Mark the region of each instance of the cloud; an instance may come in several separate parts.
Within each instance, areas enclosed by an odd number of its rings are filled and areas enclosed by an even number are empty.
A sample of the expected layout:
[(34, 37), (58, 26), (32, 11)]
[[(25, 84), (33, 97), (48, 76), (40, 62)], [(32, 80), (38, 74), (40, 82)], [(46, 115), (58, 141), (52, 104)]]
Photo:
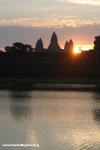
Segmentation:
[(44, 45), (44, 47), (48, 47), (48, 45), (50, 41), (51, 36), (54, 30), (57, 34), (59, 43), (61, 47), (63, 47), (65, 43), (65, 41), (71, 39), (71, 37), (76, 45), (83, 44), (93, 44), (94, 40), (94, 37), (99, 35), (100, 33), (97, 31), (100, 31), (100, 25), (98, 24), (94, 24), (92, 25), (83, 26), (77, 27), (65, 27), (67, 26), (60, 28), (50, 27), (46, 28), (44, 27), (40, 28), (39, 26), (37, 29), (37, 27), (13, 26), (0, 26), (0, 47), (5, 47), (6, 45), (10, 45), (15, 42), (19, 42), (32, 44), (33, 46), (34, 47), (36, 43), (37, 39), (42, 38)]
[(99, 34), (98, 31), (100, 31), (100, 19), (80, 19), (76, 17), (70, 16), (69, 17), (55, 16), (55, 15), (51, 17), (39, 18), (28, 18), (10, 19), (0, 19), (0, 47), (4, 47), (5, 45), (9, 45), (14, 42), (18, 41), (26, 43), (30, 43), (34, 46), (35, 46), (36, 40), (41, 37), (43, 39), (44, 43), (44, 47), (47, 47), (49, 42), (50, 42), (50, 38), (53, 31), (56, 31), (58, 36), (59, 42), (62, 48), (64, 44), (66, 40), (66, 39), (70, 39), (72, 38), (74, 40), (75, 44), (93, 44), (94, 38), (95, 36)]
[(75, 17), (67, 17), (56, 16), (49, 18), (50, 17), (42, 18), (27, 18), (11, 19), (0, 19), (0, 26), (15, 26), (30, 27), (45, 28), (43, 27), (48, 28), (53, 28), (51, 27), (55, 28), (70, 27), (74, 27), (74, 28), (83, 26), (92, 25), (97, 24), (95, 25), (100, 25), (100, 20), (98, 19), (89, 19), (85, 20), (79, 19)]
[(100, 0), (58, 0), (61, 2), (67, 2), (79, 4), (87, 5), (91, 5), (100, 6)]

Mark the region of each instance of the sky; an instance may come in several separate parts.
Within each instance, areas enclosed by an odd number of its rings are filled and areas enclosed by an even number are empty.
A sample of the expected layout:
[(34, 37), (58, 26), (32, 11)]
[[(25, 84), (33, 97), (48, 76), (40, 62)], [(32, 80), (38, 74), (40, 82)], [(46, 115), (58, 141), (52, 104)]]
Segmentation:
[(11, 45), (14, 42), (21, 42), (25, 43), (32, 44), (34, 48), (36, 42), (40, 37), (42, 38), (44, 43), (44, 47), (47, 47), (48, 45), (53, 31), (56, 31), (58, 38), (60, 46), (63, 47), (65, 42), (70, 39), (72, 38), (75, 44), (93, 44), (95, 36), (96, 36), (100, 35), (100, 0), (0, 0), (0, 47), (3, 47), (7, 45)]

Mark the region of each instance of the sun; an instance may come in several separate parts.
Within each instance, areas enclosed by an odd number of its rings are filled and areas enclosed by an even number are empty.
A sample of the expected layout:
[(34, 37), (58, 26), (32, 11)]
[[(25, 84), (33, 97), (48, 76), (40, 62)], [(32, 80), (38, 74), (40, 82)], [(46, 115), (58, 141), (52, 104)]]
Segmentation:
[(81, 51), (80, 47), (75, 46), (74, 48), (74, 52), (72, 53), (76, 54), (81, 53)]
[(93, 49), (93, 45), (75, 45), (74, 50), (73, 54), (74, 52), (74, 54), (78, 54), (82, 52), (83, 51), (90, 51), (88, 50)]

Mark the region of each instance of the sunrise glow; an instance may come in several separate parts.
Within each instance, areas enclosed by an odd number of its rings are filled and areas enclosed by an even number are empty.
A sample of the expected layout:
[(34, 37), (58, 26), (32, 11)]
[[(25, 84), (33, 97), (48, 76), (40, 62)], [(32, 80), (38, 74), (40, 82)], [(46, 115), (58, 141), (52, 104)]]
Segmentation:
[(87, 51), (93, 49), (93, 45), (75, 45), (74, 49), (74, 53), (77, 54), (77, 53), (81, 53), (81, 51)]
[(81, 52), (81, 51), (79, 47), (74, 47), (74, 54), (82, 53)]

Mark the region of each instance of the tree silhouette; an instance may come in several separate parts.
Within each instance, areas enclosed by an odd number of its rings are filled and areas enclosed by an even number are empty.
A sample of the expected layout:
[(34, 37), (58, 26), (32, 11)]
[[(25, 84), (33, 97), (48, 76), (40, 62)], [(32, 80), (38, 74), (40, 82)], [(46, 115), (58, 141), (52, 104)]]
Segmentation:
[(9, 52), (11, 47), (10, 46), (6, 46), (5, 49), (6, 52)]
[(43, 42), (41, 38), (38, 40), (37, 39), (35, 50), (36, 53), (43, 53), (44, 51), (43, 46)]
[(11, 45), (13, 46), (7, 46), (5, 47), (5, 51), (9, 53), (18, 52), (24, 53), (25, 52), (32, 52), (33, 50), (31, 45), (27, 44), (26, 45), (20, 42), (16, 42)]
[(6, 45), (5, 50), (7, 53), (12, 53), (16, 52), (16, 50), (14, 46), (9, 47), (11, 46), (7, 46)]
[(33, 49), (31, 45), (27, 44), (25, 45), (24, 46), (26, 51), (29, 52), (33, 52)]
[(50, 43), (48, 48), (48, 52), (52, 53), (56, 53), (60, 51), (60, 45), (59, 47), (57, 36), (55, 32), (53, 32)]
[(16, 42), (12, 44), (15, 48), (16, 49), (17, 49), (21, 50), (25, 48), (25, 45), (23, 43), (19, 42)]

